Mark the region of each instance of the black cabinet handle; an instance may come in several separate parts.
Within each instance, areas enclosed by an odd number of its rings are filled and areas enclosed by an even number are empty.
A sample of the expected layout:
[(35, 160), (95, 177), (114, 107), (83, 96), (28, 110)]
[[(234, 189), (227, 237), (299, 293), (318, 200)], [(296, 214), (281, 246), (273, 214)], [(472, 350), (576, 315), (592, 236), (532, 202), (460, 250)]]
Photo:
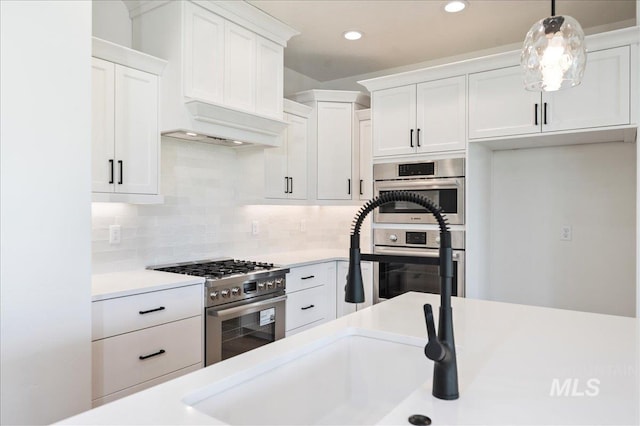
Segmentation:
[(120, 178), (118, 184), (123, 184), (123, 162), (122, 160), (118, 160), (118, 162), (120, 170)]
[(289, 182), (288, 177), (285, 176), (284, 178), (285, 182), (285, 189), (284, 193), (287, 194), (289, 193)]
[(141, 360), (145, 360), (165, 353), (166, 351), (163, 349), (162, 349), (157, 352), (147, 355), (143, 355), (139, 356), (140, 361)]
[(351, 180), (352, 179), (348, 178), (348, 195), (351, 195)]
[(316, 307), (312, 304), (304, 307), (301, 307), (301, 310), (306, 310)]
[(139, 311), (139, 314), (142, 315), (154, 312), (156, 312), (160, 311), (165, 310), (165, 308), (164, 306), (160, 306), (160, 307), (154, 309), (143, 311)]
[(547, 104), (548, 106), (547, 102), (544, 102), (543, 120), (543, 124), (547, 125)]
[(315, 277), (314, 275), (309, 275), (311, 276), (301, 277), (301, 280), (304, 280), (316, 278)]
[(417, 129), (416, 139), (417, 143), (417, 147), (418, 147), (422, 146), (420, 144), (420, 128)]
[(291, 177), (289, 177), (290, 183), (289, 193), (292, 194), (293, 192), (293, 178)]
[(114, 161), (113, 159), (109, 159), (110, 169), (110, 177), (109, 184), (113, 184), (114, 182)]
[(537, 125), (538, 125), (538, 103), (535, 103), (534, 106), (534, 124)]
[(364, 180), (360, 179), (359, 188), (359, 194), (362, 195), (363, 195), (363, 181)]
[(414, 148), (413, 141), (413, 135), (414, 129), (410, 129), (410, 147)]

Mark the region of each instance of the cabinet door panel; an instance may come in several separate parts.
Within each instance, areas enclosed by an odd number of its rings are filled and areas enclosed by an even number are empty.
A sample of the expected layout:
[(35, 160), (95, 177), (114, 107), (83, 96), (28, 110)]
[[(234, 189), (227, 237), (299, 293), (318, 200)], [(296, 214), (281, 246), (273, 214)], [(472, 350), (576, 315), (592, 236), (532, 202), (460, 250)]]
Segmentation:
[[(282, 134), (282, 144), (278, 147), (264, 149), (265, 183), (265, 198), (283, 199), (288, 197), (286, 180), (288, 176), (287, 170), (288, 144), (288, 130)], [(289, 122), (289, 115), (284, 113), (284, 119)]]
[(352, 127), (353, 115), (351, 103), (328, 102), (318, 102), (317, 114), (318, 126), (317, 134), (318, 168), (318, 199), (351, 199), (354, 182), (350, 186), (352, 166), (351, 160), (352, 156)]
[(407, 154), (415, 153), (415, 145), (411, 140), (411, 129), (415, 131), (416, 123), (416, 101), (415, 84), (401, 87), (375, 91), (372, 96), (373, 157)]
[(289, 198), (302, 200), (307, 198), (307, 173), (308, 169), (307, 152), (307, 132), (308, 130), (307, 119), (294, 115), (290, 115), (288, 120), (289, 126), (286, 131), (287, 135), (287, 165), (288, 175), (291, 179), (291, 182)]
[(283, 100), (283, 47), (262, 37), (257, 37), (257, 54), (256, 59), (257, 63), (256, 88), (256, 113), (280, 119), (282, 118)]
[(248, 111), (255, 111), (256, 39), (256, 34), (230, 22), (225, 22), (225, 60), (224, 99), (226, 105)]
[(434, 152), (452, 150), (460, 150), (465, 149), (466, 107), (465, 75), (451, 78), (418, 84), (416, 89), (417, 109), (416, 127), (420, 130), (420, 140), (416, 142), (418, 152)]
[(158, 160), (159, 156), (158, 127), (158, 77), (148, 73), (116, 65), (115, 88), (115, 135), (116, 169), (115, 173), (116, 181), (116, 192), (146, 194), (158, 194)]
[(224, 51), (224, 19), (200, 7), (187, 2), (185, 6), (185, 47), (184, 84), (185, 96), (219, 103), (223, 101)]
[[(541, 97), (539, 92), (529, 92), (524, 89), (522, 72), (519, 66), (505, 68), (477, 73), (469, 75), (469, 139), (523, 134), (538, 133), (541, 129), (540, 124), (541, 120), (540, 109)], [(535, 113), (534, 108), (538, 103), (538, 125), (535, 124)]]
[(92, 191), (97, 192), (114, 192), (114, 183), (110, 183), (111, 177), (112, 163), (115, 159), (114, 146), (114, 89), (115, 67), (113, 63), (92, 57)]
[(547, 105), (547, 124), (542, 124), (543, 131), (552, 131), (629, 124), (629, 46), (625, 46), (617, 48), (588, 53), (587, 66), (583, 81), (580, 85), (569, 89), (553, 92), (543, 93), (543, 98)]
[(367, 200), (372, 198), (373, 182), (372, 155), (372, 131), (371, 120), (363, 120), (359, 122), (359, 174), (360, 181), (357, 188), (360, 200)]

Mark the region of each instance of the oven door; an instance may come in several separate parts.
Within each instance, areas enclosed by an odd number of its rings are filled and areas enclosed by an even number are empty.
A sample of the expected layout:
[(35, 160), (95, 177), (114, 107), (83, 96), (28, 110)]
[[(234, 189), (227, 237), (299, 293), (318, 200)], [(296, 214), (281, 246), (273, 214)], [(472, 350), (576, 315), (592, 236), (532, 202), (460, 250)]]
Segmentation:
[[(408, 191), (419, 194), (440, 206), (451, 224), (464, 224), (464, 178), (439, 178), (435, 179), (425, 179), (390, 181), (375, 181), (375, 195), (379, 196), (386, 192), (395, 190)], [(419, 223), (437, 223), (435, 217), (423, 207), (416, 204), (402, 201), (385, 204), (374, 210), (374, 221), (378, 223), (414, 224)]]
[(230, 307), (212, 307), (205, 310), (206, 317), (205, 330), (205, 366), (224, 360), (280, 339), (285, 336), (285, 303), (287, 296), (283, 294), (275, 297), (271, 295), (256, 299), (252, 302)]
[[(424, 258), (425, 263), (416, 264), (381, 261), (374, 263), (374, 304), (410, 291), (440, 294), (439, 255), (439, 249), (394, 248), (381, 246), (376, 246), (373, 254), (390, 255), (413, 256)], [(458, 250), (452, 250), (453, 263), (452, 296), (464, 297), (465, 293), (464, 280), (465, 275), (464, 260), (464, 251)]]

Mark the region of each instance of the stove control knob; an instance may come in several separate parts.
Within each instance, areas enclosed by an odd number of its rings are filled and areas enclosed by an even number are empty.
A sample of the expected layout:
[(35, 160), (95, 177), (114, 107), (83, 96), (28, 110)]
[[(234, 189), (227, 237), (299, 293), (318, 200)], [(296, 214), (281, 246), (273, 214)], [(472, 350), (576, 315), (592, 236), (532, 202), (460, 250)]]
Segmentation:
[(265, 282), (259, 282), (257, 286), (259, 291), (265, 290)]
[(219, 292), (217, 291), (213, 291), (210, 293), (210, 297), (213, 301), (214, 300), (218, 299), (219, 295)]
[(389, 235), (389, 240), (393, 242), (396, 242), (398, 239), (397, 235), (393, 234)]
[(239, 287), (235, 287), (231, 289), (231, 294), (232, 296), (236, 296), (240, 294), (240, 289)]
[(284, 278), (277, 278), (275, 281), (276, 287), (279, 288), (284, 288), (284, 284), (285, 284)]
[(267, 289), (272, 289), (274, 288), (274, 284), (275, 284), (273, 280), (269, 280), (268, 282), (267, 280)]
[(220, 293), (223, 298), (228, 298), (230, 295), (230, 290), (228, 289), (222, 289)]

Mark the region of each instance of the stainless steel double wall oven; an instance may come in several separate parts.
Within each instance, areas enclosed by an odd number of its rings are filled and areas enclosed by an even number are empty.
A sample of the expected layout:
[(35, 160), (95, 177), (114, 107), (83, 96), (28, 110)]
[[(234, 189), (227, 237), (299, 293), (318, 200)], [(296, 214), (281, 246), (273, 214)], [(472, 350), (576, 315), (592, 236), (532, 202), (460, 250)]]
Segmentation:
[[(404, 202), (395, 202), (384, 205), (374, 211), (373, 254), (396, 256), (393, 260), (383, 260), (374, 264), (374, 302), (388, 299), (409, 291), (415, 291), (440, 294), (439, 265), (439, 233), (434, 216), (420, 205)], [(451, 230), (452, 240), (454, 273), (452, 295), (457, 296), (465, 296), (465, 254), (464, 249), (465, 233), (461, 225), (465, 224), (465, 166), (463, 158), (441, 160), (374, 164), (374, 189), (376, 197), (388, 191), (399, 190), (418, 193), (441, 207), (451, 225), (457, 225)]]

